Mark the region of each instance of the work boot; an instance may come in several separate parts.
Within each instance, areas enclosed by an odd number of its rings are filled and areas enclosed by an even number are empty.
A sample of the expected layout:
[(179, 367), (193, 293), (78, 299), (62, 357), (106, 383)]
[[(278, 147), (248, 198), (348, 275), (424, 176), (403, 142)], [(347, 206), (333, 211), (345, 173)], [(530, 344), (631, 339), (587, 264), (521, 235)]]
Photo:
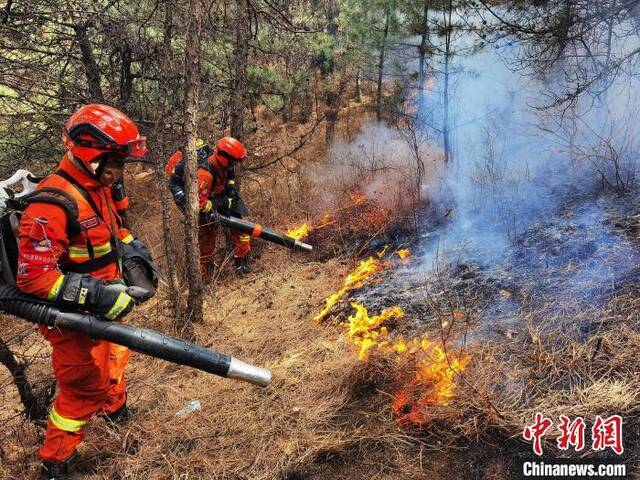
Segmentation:
[(236, 272), (241, 276), (252, 272), (251, 268), (249, 264), (249, 260), (248, 255), (244, 257), (234, 257), (235, 266), (236, 268)]
[(126, 401), (119, 409), (112, 413), (108, 414), (100, 415), (107, 423), (107, 424), (112, 425), (117, 427), (126, 425), (132, 417), (132, 411), (128, 407)]
[(75, 471), (75, 467), (77, 460), (77, 453), (74, 452), (69, 458), (64, 461), (59, 463), (43, 461), (42, 463), (40, 480), (79, 480), (80, 476)]

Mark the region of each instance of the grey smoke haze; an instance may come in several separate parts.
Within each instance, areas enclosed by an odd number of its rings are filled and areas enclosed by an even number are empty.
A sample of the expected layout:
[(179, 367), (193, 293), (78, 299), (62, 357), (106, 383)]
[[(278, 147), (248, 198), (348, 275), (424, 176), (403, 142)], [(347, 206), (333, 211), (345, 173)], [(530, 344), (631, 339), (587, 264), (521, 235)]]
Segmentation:
[[(439, 218), (447, 218), (443, 225), (425, 224), (412, 264), (387, 273), (383, 282), (354, 295), (374, 312), (398, 303), (419, 321), (426, 321), (425, 312), (416, 301), (416, 290), (425, 288), (437, 297), (442, 292), (433, 270), (450, 264), (452, 272), (475, 272), (468, 282), (482, 291), (481, 317), (485, 319), (477, 335), (517, 326), (521, 309), (572, 302), (575, 307), (595, 304), (611, 292), (611, 287), (634, 270), (638, 261), (638, 247), (615, 226), (616, 219), (629, 217), (633, 210), (633, 194), (619, 195), (603, 188), (600, 171), (610, 183), (616, 179), (610, 158), (613, 151), (618, 157), (620, 179), (632, 186), (638, 159), (638, 79), (622, 74), (599, 99), (585, 96), (559, 118), (559, 111), (535, 108), (549, 103), (549, 92), (562, 88), (561, 77), (532, 75), (510, 70), (504, 60), (505, 53), (488, 47), (474, 54), (454, 56), (451, 83), (452, 162), (445, 169), (434, 167), (442, 158), (442, 76), (436, 73), (432, 87), (424, 97), (417, 99), (423, 136), (423, 152), (428, 159), (423, 193), (433, 199)], [(400, 135), (388, 127), (370, 124), (351, 142), (337, 143), (332, 150), (332, 166), (342, 158), (361, 163), (371, 157), (404, 163), (412, 151)], [(505, 52), (512, 60), (522, 52), (517, 43)], [(460, 37), (457, 42), (468, 43), (470, 37)], [(350, 172), (351, 181), (363, 180)]]
[[(413, 194), (412, 189), (417, 190), (417, 185), (414, 186), (416, 165), (415, 154), (411, 146), (398, 130), (383, 123), (370, 122), (363, 125), (361, 132), (351, 141), (336, 141), (328, 151), (328, 162), (308, 168), (310, 176), (318, 186), (315, 191), (323, 192), (314, 206), (316, 215), (325, 211), (339, 202), (345, 200), (345, 193), (359, 191), (378, 203), (387, 207), (393, 207), (398, 204), (399, 198)], [(442, 176), (441, 149), (435, 144), (422, 143), (419, 148), (419, 154), (425, 165), (428, 177), (425, 181), (425, 187), (435, 188)]]
[[(636, 249), (610, 227), (611, 211), (624, 209), (625, 200), (612, 200), (613, 196), (603, 185), (616, 186), (616, 179), (632, 187), (636, 171), (639, 151), (638, 122), (640, 83), (636, 77), (622, 72), (604, 94), (594, 97), (586, 95), (570, 108), (540, 109), (551, 101), (550, 93), (563, 93), (563, 77), (551, 71), (546, 75), (508, 68), (522, 53), (522, 46), (516, 43), (498, 50), (488, 46), (474, 54), (453, 55), (450, 89), (452, 162), (445, 168), (441, 167), (443, 79), (436, 66), (428, 93), (415, 99), (422, 135), (420, 153), (426, 168), (422, 192), (436, 203), (441, 217), (446, 212), (446, 225), (435, 229), (427, 224), (421, 234), (419, 272), (428, 276), (437, 260), (472, 262), (488, 269), (496, 267), (530, 270), (528, 275), (550, 285), (561, 277), (567, 288), (556, 295), (590, 296), (586, 283), (594, 279), (606, 284), (635, 267)], [(404, 137), (391, 127), (373, 122), (363, 126), (361, 133), (351, 141), (337, 142), (332, 146), (328, 165), (317, 166), (313, 172), (315, 180), (324, 186), (324, 196), (316, 205), (320, 211), (350, 186), (361, 186), (372, 199), (392, 201), (399, 195), (409, 195), (411, 175), (390, 176), (387, 169), (408, 172), (415, 164), (413, 151)], [(454, 51), (462, 51), (478, 38), (468, 34), (455, 38)], [(618, 177), (611, 161), (612, 156), (617, 157)], [(634, 48), (627, 44), (615, 48)]]
[[(562, 205), (581, 196), (592, 198), (602, 183), (597, 171), (601, 169), (609, 180), (614, 179), (608, 142), (618, 153), (621, 176), (625, 182), (632, 180), (636, 170), (638, 146), (637, 135), (638, 105), (638, 80), (629, 76), (620, 76), (607, 93), (594, 100), (590, 95), (582, 98), (560, 118), (558, 109), (541, 110), (535, 107), (549, 103), (549, 92), (563, 88), (552, 73), (546, 77), (509, 70), (504, 57), (512, 59), (518, 55), (520, 46), (516, 45), (505, 51), (486, 48), (475, 54), (454, 57), (450, 99), (453, 162), (447, 172), (444, 202), (452, 206), (451, 220), (445, 232), (439, 232), (435, 240), (425, 240), (425, 268), (432, 261), (436, 250), (464, 250), (466, 256), (486, 264), (504, 257), (527, 228), (534, 223), (548, 219)], [(434, 140), (440, 141), (437, 130), (442, 128), (443, 77), (436, 74), (436, 87), (419, 100), (423, 105), (422, 125)], [(603, 235), (602, 241), (612, 242), (614, 238)], [(470, 39), (466, 37), (458, 40), (462, 44)], [(431, 191), (434, 197), (440, 192)], [(593, 217), (594, 222), (603, 221)]]

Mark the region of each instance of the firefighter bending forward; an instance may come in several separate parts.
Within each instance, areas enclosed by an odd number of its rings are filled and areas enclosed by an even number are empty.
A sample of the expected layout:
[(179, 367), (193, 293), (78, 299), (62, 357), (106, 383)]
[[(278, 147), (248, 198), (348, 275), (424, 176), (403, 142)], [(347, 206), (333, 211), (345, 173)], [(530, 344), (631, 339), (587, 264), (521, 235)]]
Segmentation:
[[(201, 140), (197, 142), (198, 165), (198, 188), (200, 215), (198, 232), (200, 251), (200, 265), (203, 276), (208, 275), (215, 249), (218, 225), (210, 215), (215, 211), (227, 215), (239, 217), (247, 213), (240, 196), (235, 177), (235, 165), (247, 159), (247, 150), (241, 142), (231, 137), (224, 137), (219, 140), (213, 153), (208, 145)], [(184, 191), (184, 159), (181, 151), (176, 151), (168, 162), (167, 171), (170, 189), (177, 204), (183, 211), (187, 196)], [(251, 236), (232, 230), (231, 235), (233, 243), (234, 260), (237, 272), (241, 274), (250, 273), (248, 258), (251, 250)]]
[[(77, 202), (77, 219), (70, 218), (70, 213), (61, 206), (34, 202), (29, 205), (22, 216), (19, 231), (19, 250), (17, 284), (22, 291), (53, 302), (64, 308), (87, 311), (105, 320), (118, 320), (133, 308), (135, 300), (124, 291), (119, 256), (119, 242), (129, 243), (134, 247), (146, 248), (124, 228), (118, 206), (113, 201), (110, 185), (122, 180), (125, 158), (142, 158), (147, 153), (145, 141), (132, 120), (117, 109), (104, 105), (92, 104), (81, 107), (70, 117), (63, 130), (63, 140), (67, 150), (56, 171), (39, 183), (38, 189), (58, 189)], [(57, 393), (50, 414), (44, 443), (39, 452), (43, 463), (43, 479), (71, 479), (76, 456), (76, 449), (84, 435), (86, 424), (95, 413), (114, 421), (126, 419), (127, 415), (124, 369), (130, 354), (128, 349), (103, 340), (94, 340), (82, 334), (56, 328), (50, 329), (40, 326), (40, 331), (52, 346), (52, 363), (57, 383)], [(80, 228), (69, 228), (72, 223)]]

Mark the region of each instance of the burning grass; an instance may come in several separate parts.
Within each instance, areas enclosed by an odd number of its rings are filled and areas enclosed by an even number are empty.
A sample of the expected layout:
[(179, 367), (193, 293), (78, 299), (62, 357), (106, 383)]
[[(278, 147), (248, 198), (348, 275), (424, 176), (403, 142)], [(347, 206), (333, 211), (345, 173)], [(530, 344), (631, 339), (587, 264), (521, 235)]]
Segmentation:
[[(430, 416), (428, 411), (431, 406), (439, 405), (446, 406), (454, 394), (455, 387), (454, 376), (460, 373), (470, 362), (470, 356), (460, 351), (447, 351), (449, 339), (443, 337), (439, 343), (424, 336), (414, 337), (407, 341), (401, 336), (389, 334), (405, 317), (404, 309), (396, 305), (382, 310), (379, 314), (370, 316), (366, 307), (358, 302), (350, 303), (355, 312), (339, 324), (344, 328), (346, 336), (358, 349), (358, 360), (366, 361), (370, 354), (381, 356), (396, 356), (394, 372), (395, 380), (400, 386), (393, 395), (393, 411), (401, 425), (408, 425), (426, 427)], [(345, 278), (343, 286), (339, 291), (329, 296), (324, 309), (316, 318), (317, 321), (324, 320), (334, 305), (344, 297), (346, 293), (365, 285), (375, 273), (394, 266), (390, 261), (381, 262), (389, 247), (385, 246), (376, 256), (364, 260)], [(396, 251), (405, 266), (409, 257), (409, 249)]]
[[(325, 258), (329, 255), (335, 255), (343, 253), (352, 254), (368, 250), (371, 244), (378, 244), (390, 233), (409, 235), (410, 227), (407, 220), (411, 215), (410, 209), (403, 211), (396, 211), (384, 202), (374, 196), (370, 197), (362, 193), (360, 189), (355, 189), (336, 196), (337, 206), (330, 207), (313, 219), (291, 228), (287, 231), (287, 235), (299, 240), (305, 239), (316, 246), (318, 258)], [(412, 209), (417, 208), (413, 204)]]
[(369, 257), (368, 259), (361, 261), (354, 271), (349, 274), (345, 279), (342, 288), (327, 298), (325, 307), (319, 314), (314, 317), (315, 321), (319, 322), (325, 319), (333, 307), (339, 300), (343, 299), (346, 293), (363, 285), (371, 279), (372, 275), (380, 271), (384, 268), (384, 264), (379, 260), (373, 257)]

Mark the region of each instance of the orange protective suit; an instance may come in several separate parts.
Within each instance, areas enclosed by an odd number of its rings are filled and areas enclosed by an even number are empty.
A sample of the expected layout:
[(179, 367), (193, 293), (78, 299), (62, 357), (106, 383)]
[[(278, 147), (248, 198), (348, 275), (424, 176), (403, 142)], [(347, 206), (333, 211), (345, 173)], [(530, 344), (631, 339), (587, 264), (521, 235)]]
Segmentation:
[[(57, 170), (68, 179), (54, 173), (39, 183), (38, 188), (53, 187), (69, 193), (77, 202), (80, 232), (69, 233), (67, 214), (63, 208), (56, 205), (37, 203), (30, 204), (22, 216), (19, 232), (19, 248), (17, 282), (19, 289), (41, 298), (53, 300), (57, 296), (65, 272), (72, 271), (89, 274), (104, 281), (120, 281), (122, 276), (113, 247), (112, 236), (126, 243), (134, 239), (124, 227), (111, 196), (111, 190), (81, 170), (74, 164), (70, 154), (65, 154)], [(40, 331), (52, 346), (52, 363), (57, 382), (58, 390), (49, 418), (44, 444), (40, 450), (40, 455), (44, 461), (61, 462), (71, 456), (83, 437), (86, 424), (94, 414), (110, 414), (121, 408), (126, 400), (124, 369), (131, 354), (128, 349), (103, 340), (93, 340), (82, 334), (65, 330), (40, 327)], [(84, 188), (100, 212), (95, 210), (73, 182)]]
[[(210, 197), (222, 196), (227, 186), (235, 184), (235, 179), (230, 177), (229, 173), (216, 159), (215, 155), (211, 155), (208, 160), (209, 168), (198, 167), (198, 189), (200, 212), (200, 216), (198, 234), (200, 250), (200, 263), (202, 275), (207, 275), (209, 264), (215, 252), (216, 240), (218, 229), (218, 225), (214, 223), (206, 223), (206, 213), (210, 212), (213, 207)], [(246, 257), (251, 252), (251, 236), (232, 230), (231, 235), (233, 243), (234, 256), (238, 258)], [(175, 168), (182, 158), (182, 151), (176, 151), (167, 164)]]

